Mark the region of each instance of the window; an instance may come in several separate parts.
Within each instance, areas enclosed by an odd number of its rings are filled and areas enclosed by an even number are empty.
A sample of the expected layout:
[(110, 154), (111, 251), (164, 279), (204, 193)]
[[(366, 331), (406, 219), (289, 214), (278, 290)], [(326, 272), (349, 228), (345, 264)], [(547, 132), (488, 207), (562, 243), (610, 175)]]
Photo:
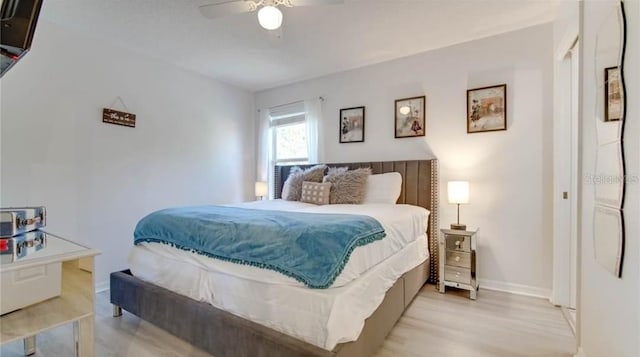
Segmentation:
[(275, 141), (275, 159), (276, 163), (306, 163), (308, 160), (308, 151), (306, 139), (306, 123), (302, 122), (303, 123), (297, 123), (285, 125), (282, 125), (275, 127), (274, 141)]
[(260, 110), (258, 133), (257, 180), (269, 182), (270, 192), (269, 197), (274, 197), (273, 185), (274, 179), (274, 165), (300, 165), (319, 162), (322, 157), (318, 139), (320, 135), (319, 130), (319, 125), (322, 115), (321, 102), (323, 98), (317, 98)]
[(306, 115), (303, 102), (299, 102), (270, 109), (270, 120), (272, 131), (272, 157), (275, 165), (284, 165), (305, 164), (309, 162), (309, 158), (307, 136), (307, 128)]

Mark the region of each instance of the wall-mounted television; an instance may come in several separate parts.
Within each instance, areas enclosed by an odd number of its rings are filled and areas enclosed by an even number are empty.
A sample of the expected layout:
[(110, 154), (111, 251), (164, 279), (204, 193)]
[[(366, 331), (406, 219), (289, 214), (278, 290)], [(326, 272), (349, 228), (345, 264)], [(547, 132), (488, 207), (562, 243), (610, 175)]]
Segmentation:
[(42, 0), (0, 0), (0, 78), (17, 62), (27, 53), (31, 45), (42, 3)]

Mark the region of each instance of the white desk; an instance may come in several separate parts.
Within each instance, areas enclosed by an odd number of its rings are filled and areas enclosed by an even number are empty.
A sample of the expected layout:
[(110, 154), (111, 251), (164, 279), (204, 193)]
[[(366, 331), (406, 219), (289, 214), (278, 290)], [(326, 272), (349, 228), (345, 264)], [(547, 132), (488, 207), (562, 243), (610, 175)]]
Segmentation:
[(95, 293), (93, 272), (94, 258), (100, 252), (48, 233), (47, 247), (15, 262), (0, 265), (0, 273), (18, 271), (54, 263), (62, 263), (61, 295), (7, 314), (0, 316), (0, 346), (20, 339), (24, 340), (25, 355), (35, 354), (36, 340), (36, 335), (43, 331), (73, 322), (76, 356), (85, 357), (92, 357), (94, 353), (94, 331)]

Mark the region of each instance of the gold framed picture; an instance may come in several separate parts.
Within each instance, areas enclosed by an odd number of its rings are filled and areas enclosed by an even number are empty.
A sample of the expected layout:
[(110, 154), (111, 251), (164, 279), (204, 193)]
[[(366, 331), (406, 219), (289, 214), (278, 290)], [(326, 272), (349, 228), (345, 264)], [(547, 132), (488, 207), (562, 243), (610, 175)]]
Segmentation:
[(467, 133), (474, 133), (507, 130), (507, 84), (471, 89), (467, 90)]

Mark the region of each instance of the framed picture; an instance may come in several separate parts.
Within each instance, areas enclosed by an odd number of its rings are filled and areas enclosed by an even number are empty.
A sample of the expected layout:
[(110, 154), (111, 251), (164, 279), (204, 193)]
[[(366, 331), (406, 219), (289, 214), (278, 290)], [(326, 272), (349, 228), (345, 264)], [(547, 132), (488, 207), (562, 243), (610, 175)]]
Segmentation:
[(507, 130), (507, 84), (485, 87), (467, 90), (467, 133), (474, 133)]
[(339, 143), (347, 143), (364, 142), (365, 124), (365, 107), (359, 107), (340, 109), (340, 128)]
[(426, 129), (425, 126), (425, 96), (417, 97), (401, 99), (395, 101), (395, 138), (401, 138), (425, 136)]
[(617, 121), (621, 119), (623, 110), (623, 105), (622, 86), (620, 72), (620, 68), (616, 66), (614, 67), (605, 68), (605, 111), (604, 115), (605, 121)]

